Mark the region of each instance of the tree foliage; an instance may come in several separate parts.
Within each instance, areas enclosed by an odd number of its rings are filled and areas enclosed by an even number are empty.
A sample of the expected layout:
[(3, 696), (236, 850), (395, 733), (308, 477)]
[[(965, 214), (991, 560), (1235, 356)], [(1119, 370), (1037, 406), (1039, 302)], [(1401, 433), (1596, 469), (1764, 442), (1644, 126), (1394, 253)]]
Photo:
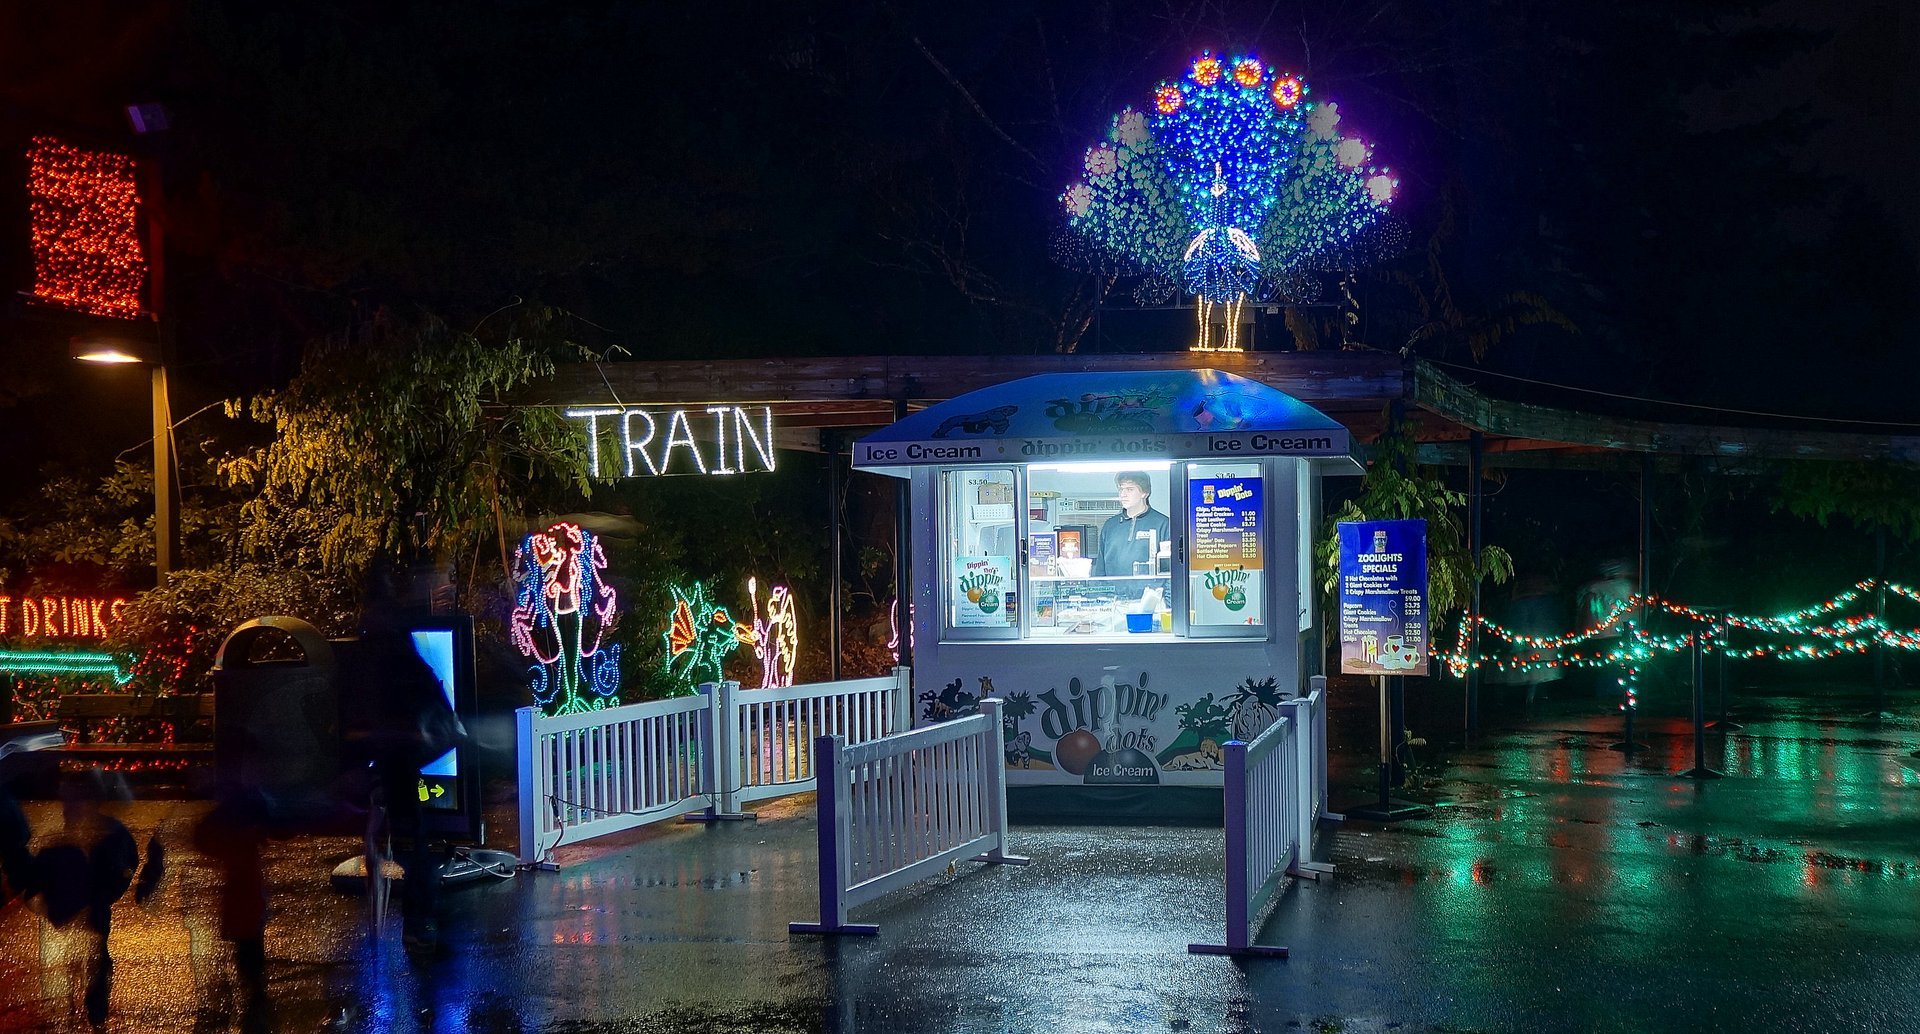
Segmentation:
[(1316, 548), (1324, 592), (1332, 600), (1338, 589), (1338, 523), (1355, 521), (1421, 519), (1426, 521), (1430, 614), (1437, 616), (1468, 604), (1474, 581), (1488, 578), (1503, 584), (1513, 573), (1512, 557), (1499, 546), (1484, 545), (1476, 558), (1468, 548), (1461, 510), (1467, 501), (1464, 493), (1447, 487), (1438, 469), (1414, 464), (1416, 442), (1411, 425), (1403, 421), (1390, 427), (1374, 444), (1374, 453), (1356, 498), (1344, 502), (1323, 531)]
[(1882, 530), (1899, 539), (1920, 542), (1920, 466), (1889, 461), (1831, 462), (1806, 461), (1786, 464), (1778, 482), (1774, 511), (1784, 510), (1802, 518), (1811, 518), (1824, 528), (1837, 516), (1864, 530)]
[(294, 560), (330, 574), (356, 578), (376, 557), (408, 562), (424, 556), (446, 561), (484, 535), (497, 537), (503, 554), (509, 548), (501, 515), (524, 512), (550, 492), (565, 489), (590, 495), (587, 448), (577, 429), (556, 409), (507, 405), (511, 392), (553, 371), (556, 354), (582, 354), (557, 334), (558, 313), (539, 308), (499, 318), (497, 332), (459, 331), (428, 313), (383, 313), (359, 332), (311, 345), (299, 374), (285, 389), (253, 399), (247, 413), (274, 431), (270, 444), (230, 459), (223, 469), (234, 484), (254, 491), (242, 512), (242, 547), (254, 555)]

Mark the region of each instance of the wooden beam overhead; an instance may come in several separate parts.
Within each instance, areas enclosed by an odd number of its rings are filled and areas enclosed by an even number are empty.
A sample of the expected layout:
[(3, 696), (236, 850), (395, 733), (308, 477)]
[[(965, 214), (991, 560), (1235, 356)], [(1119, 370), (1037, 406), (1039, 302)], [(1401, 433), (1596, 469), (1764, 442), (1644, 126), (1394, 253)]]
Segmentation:
[(1565, 443), (1627, 452), (1751, 459), (1878, 460), (1920, 463), (1920, 435), (1749, 427), (1659, 422), (1601, 415), (1488, 397), (1428, 363), (1414, 362), (1414, 400), (1419, 407), (1469, 429), (1514, 438)]
[(563, 364), (552, 377), (523, 391), (514, 401), (524, 405), (571, 406), (818, 402), (858, 400), (942, 401), (977, 389), (1036, 374), (1213, 368), (1264, 382), (1310, 404), (1349, 401), (1381, 402), (1407, 396), (1411, 387), (1411, 373), (1397, 355), (1375, 351), (925, 356), (873, 356)]
[(774, 406), (777, 420), (796, 431), (795, 444), (808, 448), (806, 432), (826, 428), (865, 429), (892, 423), (895, 399), (914, 409), (1017, 378), (1046, 373), (1084, 373), (1213, 368), (1258, 380), (1314, 406), (1348, 427), (1360, 442), (1377, 438), (1387, 402), (1406, 399), (1424, 462), (1464, 462), (1464, 441), (1474, 430), (1488, 435), (1487, 455), (1524, 453), (1537, 458), (1507, 461), (1527, 465), (1605, 466), (1598, 453), (1707, 456), (1735, 462), (1785, 459), (1920, 461), (1920, 435), (1674, 423), (1632, 419), (1493, 398), (1430, 363), (1375, 349), (1347, 351), (921, 356), (859, 356), (569, 364), (512, 399), (517, 405), (564, 406), (698, 407), (724, 403)]

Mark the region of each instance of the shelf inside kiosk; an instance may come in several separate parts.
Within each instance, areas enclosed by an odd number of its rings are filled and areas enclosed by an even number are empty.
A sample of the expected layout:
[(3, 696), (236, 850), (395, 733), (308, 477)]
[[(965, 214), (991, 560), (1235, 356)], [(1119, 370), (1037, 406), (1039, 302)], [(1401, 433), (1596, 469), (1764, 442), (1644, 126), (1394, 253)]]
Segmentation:
[(1031, 580), (1032, 611), (1028, 618), (1032, 639), (1039, 640), (1105, 636), (1109, 635), (1137, 637), (1143, 633), (1171, 633), (1171, 610), (1167, 604), (1171, 594), (1171, 576), (1155, 575), (1077, 578), (1034, 576)]

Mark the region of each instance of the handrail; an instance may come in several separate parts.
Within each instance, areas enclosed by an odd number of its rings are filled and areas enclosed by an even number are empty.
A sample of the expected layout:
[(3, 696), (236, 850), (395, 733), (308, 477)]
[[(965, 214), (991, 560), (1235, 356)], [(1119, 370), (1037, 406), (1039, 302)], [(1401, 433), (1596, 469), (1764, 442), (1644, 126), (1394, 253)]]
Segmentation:
[(910, 716), (910, 670), (898, 667), (891, 676), (746, 691), (733, 682), (703, 684), (699, 694), (556, 717), (523, 707), (516, 714), (519, 784), (520, 853), (522, 865), (551, 867), (551, 851), (562, 842), (576, 842), (654, 822), (701, 813), (704, 820), (748, 818), (741, 803), (814, 789), (813, 733), (831, 730), (862, 743), (904, 727)]

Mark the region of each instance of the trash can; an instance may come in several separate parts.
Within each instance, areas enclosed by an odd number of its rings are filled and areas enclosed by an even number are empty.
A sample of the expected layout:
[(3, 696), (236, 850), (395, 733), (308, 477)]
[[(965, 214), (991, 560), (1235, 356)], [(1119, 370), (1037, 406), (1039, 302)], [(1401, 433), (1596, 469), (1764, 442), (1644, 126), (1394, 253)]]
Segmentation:
[[(289, 820), (326, 813), (332, 808), (342, 765), (339, 699), (332, 646), (315, 627), (295, 617), (269, 616), (252, 620), (235, 629), (220, 647), (213, 669), (216, 714), (214, 739), (216, 771), (223, 793), (252, 796), (266, 807), (268, 820)], [(281, 649), (268, 659), (255, 659), (264, 638), (290, 639), (294, 650)]]

